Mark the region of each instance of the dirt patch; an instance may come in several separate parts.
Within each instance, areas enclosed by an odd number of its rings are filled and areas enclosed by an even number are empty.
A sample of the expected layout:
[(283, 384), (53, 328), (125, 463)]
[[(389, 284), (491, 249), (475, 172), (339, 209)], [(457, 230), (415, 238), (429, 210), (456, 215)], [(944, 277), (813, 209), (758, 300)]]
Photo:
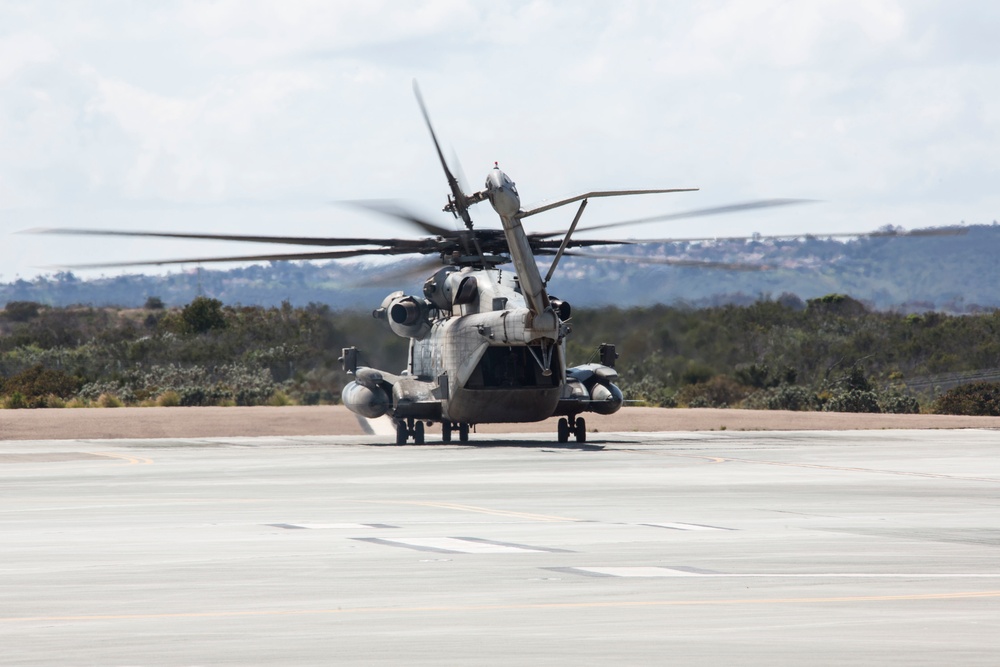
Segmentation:
[[(127, 438), (175, 438), (252, 436), (365, 435), (365, 431), (355, 415), (342, 406), (291, 406), (287, 407), (208, 407), (77, 409), (0, 410), (0, 440), (112, 439)], [(585, 415), (588, 431), (613, 432), (786, 430), (933, 429), (974, 428), (1000, 429), (1000, 417), (970, 417), (935, 415), (896, 415), (707, 409), (669, 409), (632, 407), (609, 416)], [(536, 423), (479, 425), (475, 431), (482, 433), (556, 432), (556, 419)], [(429, 437), (438, 430), (431, 427)]]

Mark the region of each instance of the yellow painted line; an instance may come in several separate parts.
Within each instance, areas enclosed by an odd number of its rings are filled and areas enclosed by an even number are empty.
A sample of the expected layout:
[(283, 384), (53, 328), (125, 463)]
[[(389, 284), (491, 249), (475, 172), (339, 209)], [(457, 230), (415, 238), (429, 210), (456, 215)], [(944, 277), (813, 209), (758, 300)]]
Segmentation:
[(795, 462), (787, 462), (732, 458), (727, 458), (727, 461), (752, 464), (769, 465), (783, 467), (796, 467), (814, 469), (840, 471), (906, 476), (939, 479), (947, 479), (961, 481), (972, 481), (1000, 483), (1000, 479), (980, 477), (959, 476), (940, 473), (862, 468), (858, 467), (835, 466)]
[(140, 457), (134, 457), (126, 455), (106, 452), (91, 452), (95, 455), (118, 459), (127, 461), (127, 465), (149, 465), (153, 463), (152, 459)]
[(0, 623), (59, 622), (122, 620), (139, 620), (257, 617), (370, 614), (403, 614), (441, 612), (511, 611), (542, 610), (675, 607), (696, 606), (724, 606), (845, 603), (985, 599), (1000, 598), (1000, 590), (902, 595), (777, 598), (760, 598), (704, 600), (603, 601), (552, 603), (411, 606), (393, 607), (360, 607), (356, 608), (224, 611), (122, 614), (8, 617), (0, 618)]
[(548, 522), (579, 522), (579, 519), (548, 515), (519, 512), (442, 502), (422, 501), (368, 501), (373, 503), (423, 506), (486, 514)]

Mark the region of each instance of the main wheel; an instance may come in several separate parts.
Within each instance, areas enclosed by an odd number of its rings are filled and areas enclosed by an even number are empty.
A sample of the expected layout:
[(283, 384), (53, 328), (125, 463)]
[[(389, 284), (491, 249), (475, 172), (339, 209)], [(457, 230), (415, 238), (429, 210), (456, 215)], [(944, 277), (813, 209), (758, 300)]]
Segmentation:
[(452, 431), (452, 425), (450, 421), (442, 421), (442, 440), (444, 443), (448, 443), (451, 441)]
[(418, 421), (415, 425), (413, 431), (413, 436), (414, 444), (419, 445), (424, 444), (425, 436), (424, 422)]
[(558, 442), (563, 443), (568, 442), (569, 436), (569, 426), (568, 422), (566, 418), (560, 418), (558, 422), (557, 432), (558, 434)]
[(408, 437), (408, 429), (406, 423), (402, 421), (396, 422), (396, 445), (405, 445), (407, 441)]
[(460, 423), (459, 426), (459, 437), (460, 441), (464, 443), (468, 442), (469, 438), (469, 423)]
[(584, 418), (578, 417), (575, 421), (574, 431), (576, 440), (578, 443), (582, 443), (586, 442), (586, 424)]

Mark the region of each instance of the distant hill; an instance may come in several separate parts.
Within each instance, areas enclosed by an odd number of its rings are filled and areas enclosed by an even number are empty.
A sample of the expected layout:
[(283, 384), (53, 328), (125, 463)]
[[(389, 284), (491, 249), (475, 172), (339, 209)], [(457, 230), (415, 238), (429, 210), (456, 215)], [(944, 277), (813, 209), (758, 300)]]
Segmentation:
[[(548, 290), (576, 306), (612, 304), (622, 307), (680, 303), (695, 306), (753, 303), (763, 295), (793, 303), (835, 292), (849, 294), (875, 308), (914, 312), (935, 311), (963, 313), (1000, 307), (1000, 226), (996, 224), (949, 228), (955, 235), (916, 237), (870, 237), (842, 240), (807, 237), (789, 240), (712, 241), (617, 247), (608, 251), (620, 255), (763, 264), (771, 268), (764, 271), (737, 271), (565, 258)], [(330, 263), (274, 262), (228, 270), (194, 269), (162, 276), (137, 275), (81, 280), (69, 271), (33, 280), (0, 284), (0, 306), (11, 301), (35, 301), (53, 306), (78, 305), (137, 307), (154, 295), (168, 305), (184, 305), (201, 293), (231, 304), (274, 306), (286, 301), (297, 306), (320, 302), (336, 309), (373, 309), (388, 292), (400, 289), (419, 294), (421, 278), (365, 287), (399, 266)]]

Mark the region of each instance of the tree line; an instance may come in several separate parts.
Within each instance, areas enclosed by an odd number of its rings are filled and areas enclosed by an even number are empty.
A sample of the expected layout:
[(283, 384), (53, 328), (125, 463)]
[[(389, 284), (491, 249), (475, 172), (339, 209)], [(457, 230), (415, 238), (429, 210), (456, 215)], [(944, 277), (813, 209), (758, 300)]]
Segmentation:
[[(1000, 394), (989, 382), (944, 392), (931, 387), (919, 393), (908, 389), (908, 381), (936, 374), (1000, 368), (1000, 310), (959, 316), (930, 312), (919, 314), (874, 311), (849, 296), (833, 294), (803, 302), (795, 298), (761, 299), (749, 305), (695, 309), (681, 306), (575, 309), (566, 358), (570, 366), (594, 360), (599, 344), (610, 341), (618, 346), (620, 383), (628, 400), (644, 405), (884, 412), (935, 411), (1000, 415)], [(395, 370), (405, 367), (406, 341), (393, 335), (367, 313), (334, 310), (319, 303), (297, 308), (286, 302), (276, 307), (226, 305), (217, 300), (199, 296), (183, 307), (166, 308), (161, 300), (151, 296), (141, 308), (48, 307), (32, 301), (9, 302), (0, 314), (0, 404), (8, 408), (138, 405), (239, 405), (336, 403), (347, 377), (338, 362), (342, 347), (359, 346), (366, 365)]]

